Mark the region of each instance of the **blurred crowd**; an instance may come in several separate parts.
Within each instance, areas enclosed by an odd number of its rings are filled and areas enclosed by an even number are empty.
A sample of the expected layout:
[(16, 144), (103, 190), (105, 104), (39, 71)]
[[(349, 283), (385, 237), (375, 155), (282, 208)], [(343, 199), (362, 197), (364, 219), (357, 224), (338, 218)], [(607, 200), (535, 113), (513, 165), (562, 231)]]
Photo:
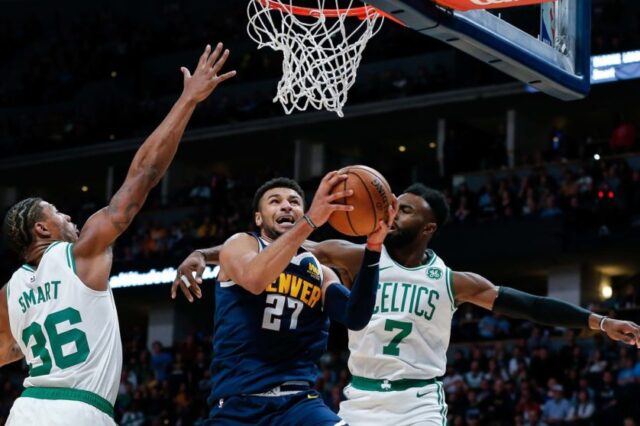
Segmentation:
[[(607, 237), (614, 232), (626, 229), (640, 216), (640, 170), (633, 169), (624, 159), (581, 163), (552, 168), (548, 165), (522, 169), (516, 171), (485, 175), (483, 184), (473, 191), (468, 183), (442, 188), (451, 206), (451, 226), (465, 226), (490, 222), (523, 221), (554, 219), (561, 221), (567, 236), (590, 236)], [(116, 246), (116, 259), (123, 262), (135, 262), (153, 258), (162, 263), (179, 261), (193, 249), (220, 244), (233, 233), (254, 229), (250, 206), (253, 189), (259, 185), (237, 185), (233, 178), (214, 175), (210, 180), (204, 179), (180, 192), (171, 202), (172, 209), (178, 209), (182, 214), (172, 216), (166, 208), (159, 207), (136, 221), (134, 226)], [(233, 185), (233, 190), (221, 190), (221, 186)], [(313, 193), (314, 186), (305, 187), (309, 195)]]
[(533, 167), (520, 174), (514, 172), (504, 173), (499, 178), (492, 174), (486, 175), (485, 182), (479, 190), (473, 192), (467, 183), (462, 183), (451, 191), (447, 190), (453, 215), (453, 220), (458, 223), (481, 222), (500, 220), (527, 219), (563, 218), (568, 226), (581, 230), (597, 228), (602, 235), (608, 235), (610, 228), (619, 225), (627, 225), (632, 216), (640, 213), (640, 170), (631, 168), (625, 160), (614, 160), (610, 161), (594, 161), (587, 163), (561, 166), (554, 175), (548, 167)]
[[(640, 420), (640, 408), (637, 403), (637, 396), (640, 391), (640, 351), (611, 341), (599, 334), (577, 337), (575, 331), (543, 328), (522, 323), (518, 326), (510, 320), (494, 318), (501, 328), (510, 327), (528, 330), (517, 337), (504, 338), (495, 336), (488, 340), (454, 343), (450, 349), (446, 375), (441, 378), (447, 398), (449, 424), (459, 426), (487, 425), (498, 426), (592, 425), (635, 426)], [(199, 425), (207, 416), (208, 410), (206, 400), (211, 389), (209, 365), (211, 358), (211, 335), (200, 332), (193, 333), (165, 348), (160, 342), (151, 342), (147, 348), (143, 334), (134, 329), (124, 339), (124, 362), (116, 406), (116, 419), (119, 424), (131, 426), (156, 425)], [(347, 366), (348, 353), (344, 349), (325, 353), (319, 364), (319, 377), (315, 386), (329, 406), (336, 411), (344, 398), (343, 389), (351, 381)], [(21, 391), (21, 380), (27, 370), (16, 363), (13, 367), (0, 369), (0, 426), (13, 401)]]
[[(162, 118), (181, 89), (182, 77), (178, 70), (180, 66), (193, 64), (205, 43), (221, 40), (234, 50), (228, 66), (238, 70), (238, 77), (221, 88), (217, 96), (203, 105), (193, 119), (193, 126), (206, 126), (283, 115), (280, 106), (272, 103), (275, 80), (281, 75), (280, 56), (265, 49), (258, 52), (245, 34), (246, 13), (244, 4), (229, 1), (218, 4), (172, 0), (153, 5), (112, 2), (79, 7), (70, 0), (60, 7), (45, 5), (36, 14), (16, 2), (0, 18), (0, 48), (4, 53), (0, 68), (3, 78), (0, 82), (0, 144), (6, 154), (26, 153), (34, 149), (51, 149), (142, 136)], [(369, 71), (363, 70), (358, 83), (350, 93), (350, 103), (385, 99), (512, 80), (460, 55), (455, 65), (466, 72), (455, 72), (437, 61), (430, 67), (416, 65), (413, 70), (400, 63)], [(637, 19), (640, 15), (631, 3), (611, 0), (595, 2), (594, 14), (595, 32), (593, 36), (595, 53), (640, 47)], [(365, 64), (404, 58), (445, 50), (443, 44), (395, 25), (385, 25), (365, 54)]]

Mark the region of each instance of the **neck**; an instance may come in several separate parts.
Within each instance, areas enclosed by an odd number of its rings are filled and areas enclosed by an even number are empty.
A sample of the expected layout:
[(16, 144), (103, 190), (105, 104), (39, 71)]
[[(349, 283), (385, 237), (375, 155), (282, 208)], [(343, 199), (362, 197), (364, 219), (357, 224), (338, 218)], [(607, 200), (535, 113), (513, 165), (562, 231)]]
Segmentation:
[(417, 267), (425, 263), (427, 259), (426, 251), (428, 247), (428, 240), (421, 240), (417, 239), (411, 243), (404, 245), (401, 247), (391, 247), (385, 246), (391, 258), (397, 263), (405, 267), (410, 268)]
[(46, 249), (55, 241), (52, 240), (39, 240), (41, 241), (34, 242), (29, 248), (24, 258), (25, 263), (32, 266), (38, 266)]

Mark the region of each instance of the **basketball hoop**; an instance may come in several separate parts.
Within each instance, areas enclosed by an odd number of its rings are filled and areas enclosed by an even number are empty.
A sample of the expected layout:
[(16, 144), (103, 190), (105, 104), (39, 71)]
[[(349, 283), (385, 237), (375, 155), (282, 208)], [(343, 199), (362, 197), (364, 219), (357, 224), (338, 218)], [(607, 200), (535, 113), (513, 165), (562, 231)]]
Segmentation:
[[(317, 8), (302, 7), (292, 5), (297, 0), (250, 0), (247, 11), (249, 16), (248, 30), (249, 36), (258, 44), (258, 48), (268, 47), (283, 53), (283, 75), (278, 84), (277, 93), (274, 102), (279, 101), (288, 115), (295, 110), (303, 111), (310, 107), (336, 112), (338, 116), (343, 117), (342, 109), (347, 100), (349, 90), (354, 84), (363, 53), (368, 41), (380, 30), (385, 17), (400, 23), (397, 19), (372, 6), (352, 7), (355, 0), (348, 0), (348, 7), (338, 7), (338, 0), (317, 0)], [(336, 5), (335, 9), (329, 8), (324, 5), (331, 2)]]

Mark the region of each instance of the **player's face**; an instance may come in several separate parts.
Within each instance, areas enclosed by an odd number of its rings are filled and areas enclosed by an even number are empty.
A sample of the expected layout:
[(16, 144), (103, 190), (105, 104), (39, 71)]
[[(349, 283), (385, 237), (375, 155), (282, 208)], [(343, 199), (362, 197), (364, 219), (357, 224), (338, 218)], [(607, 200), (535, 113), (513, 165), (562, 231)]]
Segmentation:
[(35, 224), (36, 234), (42, 237), (52, 239), (57, 241), (74, 242), (78, 240), (79, 232), (78, 228), (71, 220), (70, 216), (58, 211), (56, 207), (49, 203), (42, 201), (41, 204), (43, 208), (43, 219)]
[(295, 190), (288, 188), (272, 188), (263, 195), (260, 202), (260, 211), (255, 214), (256, 225), (261, 229), (263, 235), (273, 240), (292, 228), (297, 221), (302, 218), (304, 211), (302, 198)]
[(435, 231), (436, 226), (434, 216), (428, 203), (421, 197), (414, 194), (406, 193), (398, 196), (399, 209), (393, 224), (385, 240), (385, 245), (392, 247), (399, 247), (409, 244), (422, 237), (430, 237)]

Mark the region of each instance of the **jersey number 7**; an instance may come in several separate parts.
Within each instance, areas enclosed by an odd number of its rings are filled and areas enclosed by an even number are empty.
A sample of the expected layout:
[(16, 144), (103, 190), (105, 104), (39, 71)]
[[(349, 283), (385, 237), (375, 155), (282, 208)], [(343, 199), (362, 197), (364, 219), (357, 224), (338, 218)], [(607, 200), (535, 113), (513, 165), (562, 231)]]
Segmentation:
[(388, 355), (395, 356), (399, 356), (400, 352), (399, 346), (403, 339), (407, 337), (411, 333), (413, 324), (410, 322), (405, 322), (387, 319), (385, 323), (385, 331), (389, 331), (400, 330), (400, 332), (395, 335), (389, 344), (383, 347), (383, 354)]

